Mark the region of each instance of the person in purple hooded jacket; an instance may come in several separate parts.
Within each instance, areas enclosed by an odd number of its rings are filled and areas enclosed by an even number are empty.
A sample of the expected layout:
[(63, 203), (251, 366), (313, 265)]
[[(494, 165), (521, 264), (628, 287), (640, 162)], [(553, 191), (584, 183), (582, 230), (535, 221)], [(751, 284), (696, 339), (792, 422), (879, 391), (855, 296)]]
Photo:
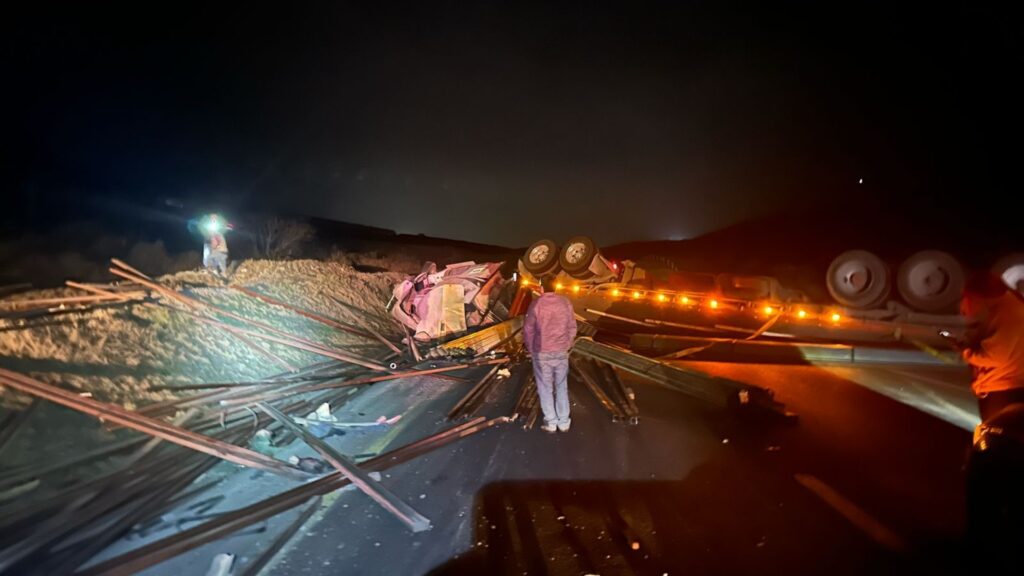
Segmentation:
[(544, 425), (540, 428), (546, 432), (568, 431), (571, 423), (567, 384), (569, 367), (568, 355), (576, 336), (577, 326), (572, 305), (568, 298), (556, 293), (553, 276), (542, 279), (542, 294), (530, 304), (523, 327), (524, 343), (533, 360), (534, 374), (541, 408), (544, 418)]

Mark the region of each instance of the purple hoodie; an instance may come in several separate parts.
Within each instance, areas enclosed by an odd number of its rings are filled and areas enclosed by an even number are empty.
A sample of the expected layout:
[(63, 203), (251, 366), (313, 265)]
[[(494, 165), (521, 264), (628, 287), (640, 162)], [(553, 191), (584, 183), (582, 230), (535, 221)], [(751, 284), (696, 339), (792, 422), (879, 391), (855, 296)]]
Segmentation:
[(566, 352), (572, 347), (576, 334), (577, 326), (571, 302), (564, 296), (552, 292), (542, 294), (530, 304), (523, 327), (524, 344), (531, 355), (541, 353)]

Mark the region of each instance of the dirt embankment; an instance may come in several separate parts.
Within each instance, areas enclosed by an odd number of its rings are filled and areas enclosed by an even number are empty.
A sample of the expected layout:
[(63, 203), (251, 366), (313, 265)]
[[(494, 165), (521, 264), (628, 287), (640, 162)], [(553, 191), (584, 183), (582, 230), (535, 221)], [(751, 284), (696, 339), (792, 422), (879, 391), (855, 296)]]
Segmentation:
[[(198, 383), (249, 381), (277, 374), (284, 368), (231, 335), (179, 311), (174, 303), (160, 296), (154, 301), (27, 321), (0, 321), (0, 366), (28, 374), (43, 381), (92, 394), (97, 399), (116, 402), (130, 408), (171, 397), (175, 393), (153, 388)], [(335, 301), (334, 297), (371, 314), (367, 318), (380, 332), (392, 333), (384, 312), (393, 284), (404, 276), (394, 271), (361, 272), (348, 261), (325, 262), (312, 260), (276, 261), (249, 260), (241, 262), (227, 283), (207, 273), (193, 271), (164, 276), (160, 281), (200, 300), (324, 344), (356, 353), (374, 346), (373, 342), (339, 331), (239, 292), (234, 287), (245, 287), (305, 309), (352, 324), (356, 311)], [(324, 359), (317, 355), (272, 343), (262, 343), (272, 353), (293, 366), (305, 366)], [(23, 293), (9, 299), (31, 299), (81, 293), (66, 288)], [(21, 404), (28, 400), (0, 387), (0, 403)], [(383, 257), (376, 269), (392, 268)]]

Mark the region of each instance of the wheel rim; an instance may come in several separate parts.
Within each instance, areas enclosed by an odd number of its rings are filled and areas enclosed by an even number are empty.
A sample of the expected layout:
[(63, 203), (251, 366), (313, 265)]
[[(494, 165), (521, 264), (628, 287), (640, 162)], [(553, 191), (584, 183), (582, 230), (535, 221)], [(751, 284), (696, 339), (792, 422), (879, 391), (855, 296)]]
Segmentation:
[(837, 287), (846, 295), (852, 297), (865, 293), (871, 285), (872, 274), (869, 268), (862, 262), (853, 261), (844, 264), (840, 266), (837, 272), (840, 282)]
[(933, 262), (923, 262), (909, 270), (907, 278), (907, 288), (914, 294), (923, 297), (932, 297), (942, 293), (948, 288), (950, 281), (950, 272), (940, 265)]
[(582, 262), (587, 253), (587, 248), (586, 244), (579, 242), (573, 243), (568, 246), (565, 251), (565, 260), (569, 263), (575, 265)]
[(533, 264), (540, 264), (548, 260), (550, 254), (550, 250), (548, 246), (542, 244), (533, 248), (530, 252), (529, 261)]

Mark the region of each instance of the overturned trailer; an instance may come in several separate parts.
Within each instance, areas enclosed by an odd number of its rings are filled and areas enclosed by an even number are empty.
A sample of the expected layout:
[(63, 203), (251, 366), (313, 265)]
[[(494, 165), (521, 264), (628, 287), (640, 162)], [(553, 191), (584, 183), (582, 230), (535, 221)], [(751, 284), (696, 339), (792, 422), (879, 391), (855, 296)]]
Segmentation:
[[(518, 262), (521, 290), (528, 291), (544, 277), (554, 277), (556, 289), (569, 296), (581, 318), (624, 332), (658, 332), (746, 338), (750, 336), (832, 342), (901, 343), (943, 348), (966, 327), (963, 319), (956, 311), (966, 272), (957, 259), (947, 253), (931, 250), (919, 252), (903, 261), (894, 275), (885, 261), (866, 251), (848, 251), (835, 258), (826, 274), (826, 285), (834, 302), (812, 302), (803, 291), (784, 285), (775, 277), (721, 273), (697, 273), (676, 270), (669, 262), (662, 265), (640, 264), (627, 260), (615, 262), (604, 257), (591, 239), (577, 235), (561, 246), (550, 240), (540, 240), (529, 247)], [(1024, 290), (1024, 254), (1001, 259), (993, 269), (1012, 289)]]

